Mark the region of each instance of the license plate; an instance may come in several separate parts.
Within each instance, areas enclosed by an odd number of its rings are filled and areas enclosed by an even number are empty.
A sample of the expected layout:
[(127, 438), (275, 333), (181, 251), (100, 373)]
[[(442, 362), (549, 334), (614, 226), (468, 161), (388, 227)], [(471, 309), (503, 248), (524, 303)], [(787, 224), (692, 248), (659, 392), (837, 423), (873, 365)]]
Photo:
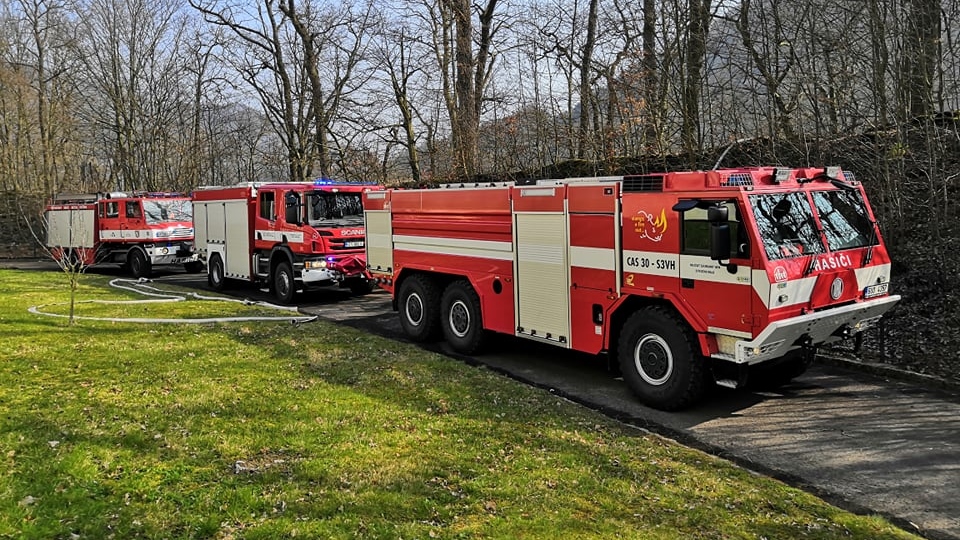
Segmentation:
[(347, 248), (354, 248), (363, 247), (364, 245), (364, 241), (348, 241), (344, 242), (344, 247)]
[(883, 295), (888, 293), (889, 289), (889, 282), (887, 283), (882, 283), (869, 286), (865, 288), (864, 293), (864, 298), (870, 298)]

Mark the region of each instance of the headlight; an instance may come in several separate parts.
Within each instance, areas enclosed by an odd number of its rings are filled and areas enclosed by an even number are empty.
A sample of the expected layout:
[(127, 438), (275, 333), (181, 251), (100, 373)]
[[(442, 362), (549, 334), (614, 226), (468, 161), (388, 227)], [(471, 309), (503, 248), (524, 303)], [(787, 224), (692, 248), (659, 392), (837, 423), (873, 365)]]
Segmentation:
[(327, 267), (327, 262), (324, 260), (317, 261), (305, 261), (305, 268), (310, 269), (323, 269)]

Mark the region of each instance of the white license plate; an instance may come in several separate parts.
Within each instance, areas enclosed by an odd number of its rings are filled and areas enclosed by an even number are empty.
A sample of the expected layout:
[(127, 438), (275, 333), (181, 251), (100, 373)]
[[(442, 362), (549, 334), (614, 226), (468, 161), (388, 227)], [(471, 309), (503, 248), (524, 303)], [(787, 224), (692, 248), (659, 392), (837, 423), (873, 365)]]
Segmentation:
[(889, 289), (889, 282), (872, 285), (867, 287), (866, 287), (864, 291), (864, 298), (870, 298), (883, 295), (888, 293)]
[(344, 247), (347, 248), (352, 248), (363, 247), (364, 245), (364, 241), (348, 241), (344, 242)]

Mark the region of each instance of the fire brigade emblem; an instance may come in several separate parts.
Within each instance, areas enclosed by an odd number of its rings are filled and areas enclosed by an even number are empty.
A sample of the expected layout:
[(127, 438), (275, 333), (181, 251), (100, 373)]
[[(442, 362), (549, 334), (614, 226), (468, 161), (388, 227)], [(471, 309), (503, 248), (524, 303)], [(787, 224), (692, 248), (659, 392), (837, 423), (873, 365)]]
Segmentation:
[(646, 238), (654, 242), (660, 242), (668, 226), (665, 209), (661, 209), (659, 216), (654, 216), (640, 209), (637, 215), (633, 216), (632, 220), (634, 224), (635, 231), (641, 239)]
[(843, 280), (839, 277), (834, 279), (831, 285), (830, 291), (832, 299), (835, 300), (839, 299), (843, 292), (844, 286)]
[(775, 268), (774, 275), (776, 282), (784, 282), (788, 280), (788, 275), (786, 270), (783, 266), (779, 266)]

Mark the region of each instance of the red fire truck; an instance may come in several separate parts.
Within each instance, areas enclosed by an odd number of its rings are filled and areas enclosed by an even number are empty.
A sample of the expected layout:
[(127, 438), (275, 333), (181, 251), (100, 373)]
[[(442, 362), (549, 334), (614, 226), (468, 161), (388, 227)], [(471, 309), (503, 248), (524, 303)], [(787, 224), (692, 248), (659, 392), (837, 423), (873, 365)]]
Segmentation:
[(207, 265), (209, 286), (217, 290), (224, 288), (227, 280), (238, 280), (266, 285), (282, 303), (291, 303), (297, 290), (334, 285), (349, 288), (354, 294), (365, 294), (373, 289), (374, 283), (368, 279), (364, 255), (364, 234), (361, 192), (383, 189), (373, 183), (343, 182), (322, 179), (313, 182), (295, 183), (246, 183), (233, 186), (201, 188), (193, 193), (197, 250)]
[(534, 185), (497, 184), (365, 193), (367, 260), (372, 275), (391, 293), (404, 331), (411, 339), (423, 341), (443, 336), (455, 350), (468, 355), (480, 349), (487, 332), (499, 332), (594, 354), (609, 353), (617, 359), (624, 379), (642, 402), (669, 411), (695, 403), (711, 383), (740, 388), (751, 378), (772, 385), (782, 385), (805, 370), (819, 345), (852, 336), (872, 325), (900, 299), (889, 292), (891, 264), (862, 185), (837, 167), (794, 169), (771, 167), (542, 181)]
[(202, 266), (193, 250), (194, 231), (192, 221), (192, 202), (187, 196), (169, 193), (115, 193), (100, 194), (59, 194), (45, 207), (45, 221), (47, 228), (46, 245), (56, 259), (67, 258), (85, 265), (112, 263), (121, 264), (136, 277), (149, 277), (154, 266), (183, 264), (188, 272), (202, 271)]

